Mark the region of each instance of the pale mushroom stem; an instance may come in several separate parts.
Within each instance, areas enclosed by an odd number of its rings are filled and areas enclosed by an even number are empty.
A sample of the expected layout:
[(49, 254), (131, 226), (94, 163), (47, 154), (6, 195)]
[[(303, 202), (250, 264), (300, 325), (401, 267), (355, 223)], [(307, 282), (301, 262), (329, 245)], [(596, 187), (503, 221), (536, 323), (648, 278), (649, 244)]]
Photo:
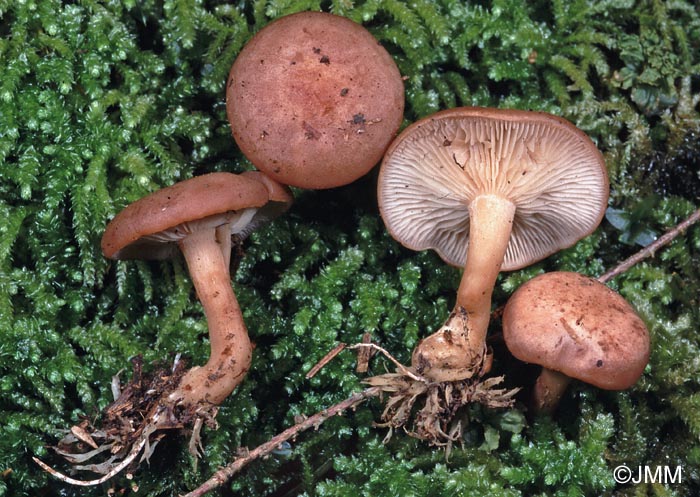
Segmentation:
[(224, 224), (216, 229), (215, 237), (223, 256), (227, 275), (228, 275), (230, 279), (230, 264), (231, 258), (232, 242), (229, 224)]
[(469, 349), (479, 355), (485, 342), (491, 311), (492, 292), (504, 258), (510, 237), (515, 213), (515, 205), (501, 196), (490, 194), (476, 196), (470, 205), (470, 228), (467, 258), (456, 301), (456, 309), (463, 308), (468, 315)]
[(178, 387), (170, 396), (171, 400), (190, 406), (199, 407), (210, 405), (218, 405), (228, 396), (243, 379), (249, 368), (252, 356), (252, 347), (239, 305), (232, 289), (226, 257), (223, 252), (230, 235), (223, 235), (226, 231), (211, 229), (194, 232), (180, 241), (179, 246), (185, 257), (189, 271), (199, 299), (204, 309), (209, 329), (211, 353), (209, 360), (204, 366), (191, 368), (182, 378)]
[(455, 381), (482, 375), (488, 371), (490, 362), (485, 355), (486, 345), (486, 335), (489, 323), (492, 291), (504, 257), (510, 236), (515, 210), (514, 204), (498, 195), (486, 194), (477, 197), (470, 203), (470, 232), (466, 265), (459, 288), (454, 311), (440, 329), (419, 343), (412, 356), (412, 365), (418, 373), (436, 382)]
[(531, 408), (535, 413), (548, 414), (552, 413), (557, 407), (560, 400), (567, 388), (571, 380), (570, 377), (560, 372), (546, 368), (543, 369), (535, 384), (532, 396), (532, 403)]

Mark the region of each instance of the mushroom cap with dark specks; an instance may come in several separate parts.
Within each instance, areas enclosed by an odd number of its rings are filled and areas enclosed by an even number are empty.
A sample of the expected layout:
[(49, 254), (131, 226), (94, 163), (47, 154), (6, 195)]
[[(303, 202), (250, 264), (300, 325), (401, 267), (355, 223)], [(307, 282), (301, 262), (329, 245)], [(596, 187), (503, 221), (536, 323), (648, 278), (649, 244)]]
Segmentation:
[(465, 266), (470, 228), (469, 205), (480, 194), (496, 194), (515, 204), (515, 214), (511, 233), (501, 270), (511, 270), (522, 268), (573, 244), (595, 230), (604, 215), (609, 193), (608, 177), (602, 155), (587, 135), (563, 118), (540, 112), (464, 107), (438, 112), (407, 127), (388, 148), (380, 169), (378, 191), (381, 215), (392, 236), (405, 246), (415, 250), (433, 249), (450, 265)]
[(112, 259), (162, 259), (171, 256), (175, 250), (174, 242), (200, 226), (213, 227), (232, 221), (240, 210), (262, 207), (268, 202), (269, 192), (265, 184), (252, 177), (223, 172), (204, 175), (185, 180), (157, 191), (132, 203), (119, 212), (108, 225), (102, 238), (101, 246), (105, 256)]
[(233, 135), (240, 149), (256, 167), (282, 183), (304, 188), (329, 188), (350, 183), (366, 173), (378, 163), (402, 122), (404, 103), (404, 90), (402, 78), (392, 57), (364, 27), (346, 18), (323, 12), (302, 12), (280, 18), (259, 31), (244, 47), (233, 64), (227, 84), (226, 107)]
[(525, 362), (537, 364), (604, 389), (619, 390), (629, 388), (639, 379), (649, 359), (650, 349), (650, 339), (647, 327), (632, 307), (623, 297), (596, 280), (576, 273), (566, 272), (553, 272), (540, 275), (522, 285), (510, 298), (503, 312), (503, 335), (509, 349), (514, 356)]

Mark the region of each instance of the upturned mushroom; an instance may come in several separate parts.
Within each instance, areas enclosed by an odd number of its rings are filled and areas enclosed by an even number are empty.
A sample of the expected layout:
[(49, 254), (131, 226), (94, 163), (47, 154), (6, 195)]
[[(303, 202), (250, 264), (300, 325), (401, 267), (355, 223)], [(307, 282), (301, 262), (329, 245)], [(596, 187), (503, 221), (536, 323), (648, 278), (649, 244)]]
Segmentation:
[(490, 317), (492, 293), (499, 271), (519, 269), (573, 244), (593, 231), (601, 221), (608, 200), (608, 179), (602, 155), (590, 139), (568, 121), (546, 113), (480, 108), (456, 108), (428, 116), (405, 129), (388, 149), (380, 169), (378, 188), (379, 205), (382, 217), (391, 235), (405, 246), (414, 250), (434, 249), (449, 265), (464, 266), (454, 311), (442, 329), (422, 341), (413, 352), (412, 365), (421, 374), (435, 381), (454, 381), (482, 374), (488, 365), (485, 340)]
[(204, 411), (221, 403), (243, 379), (250, 365), (252, 349), (240, 307), (231, 286), (229, 267), (232, 235), (246, 236), (260, 223), (284, 211), (291, 204), (292, 196), (288, 190), (258, 172), (250, 172), (239, 175), (228, 173), (213, 173), (186, 180), (153, 193), (127, 206), (108, 224), (102, 239), (102, 250), (106, 257), (113, 259), (162, 259), (174, 254), (179, 249), (183, 254), (198, 297), (203, 306), (209, 329), (211, 353), (207, 363), (187, 371), (174, 391), (168, 395), (171, 402)]
[(629, 388), (637, 382), (649, 360), (650, 340), (647, 327), (632, 307), (623, 297), (595, 279), (571, 272), (553, 272), (539, 275), (519, 287), (506, 304), (503, 315), (503, 334), (507, 347), (515, 357), (525, 362), (541, 365), (543, 369), (536, 382), (532, 397), (532, 407), (535, 412), (551, 413), (555, 409), (572, 378), (608, 390), (621, 390)]
[(322, 189), (348, 184), (366, 173), (377, 164), (401, 124), (404, 106), (404, 90), (401, 75), (391, 56), (364, 27), (346, 18), (323, 12), (302, 12), (280, 18), (259, 31), (243, 48), (231, 68), (227, 86), (226, 107), (233, 135), (240, 149), (256, 167), (281, 183), (304, 188)]

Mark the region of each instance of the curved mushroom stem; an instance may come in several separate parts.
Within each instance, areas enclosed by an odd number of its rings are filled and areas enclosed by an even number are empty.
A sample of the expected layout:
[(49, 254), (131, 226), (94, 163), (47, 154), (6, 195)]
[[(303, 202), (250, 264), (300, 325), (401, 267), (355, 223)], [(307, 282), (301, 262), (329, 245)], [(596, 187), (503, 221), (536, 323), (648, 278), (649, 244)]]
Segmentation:
[(554, 370), (543, 368), (541, 373), (536, 381), (533, 392), (531, 402), (531, 407), (534, 413), (539, 414), (551, 414), (556, 408), (562, 396), (568, 387), (571, 380), (569, 376)]
[(185, 257), (192, 280), (206, 316), (209, 330), (211, 353), (209, 360), (204, 366), (191, 368), (182, 378), (178, 387), (169, 396), (171, 400), (190, 406), (219, 405), (235, 388), (242, 380), (249, 369), (252, 357), (252, 347), (240, 308), (231, 285), (227, 260), (223, 253), (227, 244), (230, 251), (230, 238), (225, 229), (209, 229), (195, 232), (180, 241), (179, 246)]
[[(515, 205), (503, 197), (493, 194), (481, 194), (470, 203), (470, 229), (467, 259), (457, 295), (455, 310), (442, 328), (422, 341), (414, 352), (412, 360), (414, 366), (427, 377), (435, 381), (453, 381), (470, 377), (482, 369), (482, 362), (486, 349), (485, 343), (491, 311), (491, 299), (494, 286), (502, 264), (509, 240), (515, 213)], [(450, 325), (454, 315), (465, 315), (464, 325), (455, 332), (455, 327)]]

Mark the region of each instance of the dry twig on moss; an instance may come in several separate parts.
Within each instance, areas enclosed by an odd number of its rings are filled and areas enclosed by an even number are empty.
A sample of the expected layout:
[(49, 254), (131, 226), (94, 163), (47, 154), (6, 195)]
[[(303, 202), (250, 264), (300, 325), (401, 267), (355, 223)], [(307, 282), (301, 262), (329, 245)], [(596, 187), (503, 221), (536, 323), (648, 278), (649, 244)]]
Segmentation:
[(653, 257), (658, 250), (668, 244), (691, 226), (700, 220), (700, 208), (683, 221), (669, 230), (656, 240), (613, 268), (597, 278), (600, 283), (606, 283), (615, 277), (621, 274), (648, 257)]
[(252, 461), (265, 456), (277, 449), (282, 443), (294, 438), (300, 433), (311, 428), (317, 428), (328, 419), (356, 406), (369, 398), (377, 395), (377, 388), (367, 388), (330, 407), (319, 412), (305, 419), (301, 422), (287, 429), (256, 448), (247, 452), (244, 456), (239, 457), (226, 466), (220, 469), (210, 478), (199, 487), (182, 497), (200, 497), (222, 485)]

